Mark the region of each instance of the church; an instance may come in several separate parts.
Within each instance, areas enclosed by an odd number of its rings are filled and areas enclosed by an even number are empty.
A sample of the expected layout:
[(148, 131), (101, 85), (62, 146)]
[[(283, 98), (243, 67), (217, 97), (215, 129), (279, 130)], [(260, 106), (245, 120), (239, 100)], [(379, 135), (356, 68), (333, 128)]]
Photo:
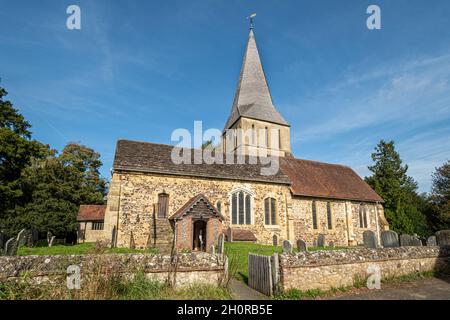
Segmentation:
[[(89, 234), (87, 221), (93, 221), (92, 226), (96, 226), (95, 235), (87, 238), (108, 240), (115, 246), (120, 247), (169, 249), (173, 246), (179, 250), (209, 251), (223, 233), (228, 241), (247, 241), (269, 245), (281, 245), (283, 240), (295, 241), (302, 238), (309, 246), (316, 245), (319, 235), (325, 235), (326, 245), (343, 246), (354, 246), (362, 243), (364, 230), (372, 230), (379, 239), (381, 231), (389, 228), (384, 215), (382, 198), (349, 167), (295, 158), (291, 152), (290, 124), (274, 106), (258, 50), (253, 29), (251, 28), (231, 112), (224, 129), (220, 149), (222, 154), (238, 154), (244, 156), (245, 162), (236, 164), (208, 163), (174, 163), (171, 157), (173, 146), (144, 142), (121, 140), (117, 142), (111, 182), (106, 206), (101, 207), (103, 221), (98, 222), (99, 208), (91, 208), (98, 220), (92, 220), (86, 206), (79, 216), (85, 221), (83, 235)], [(253, 155), (262, 152), (279, 157), (279, 169), (272, 175), (262, 174), (262, 161), (249, 161)], [(251, 130), (251, 136), (238, 134), (238, 130)], [(260, 139), (261, 132), (266, 132), (264, 139)], [(97, 229), (101, 222), (103, 231)]]

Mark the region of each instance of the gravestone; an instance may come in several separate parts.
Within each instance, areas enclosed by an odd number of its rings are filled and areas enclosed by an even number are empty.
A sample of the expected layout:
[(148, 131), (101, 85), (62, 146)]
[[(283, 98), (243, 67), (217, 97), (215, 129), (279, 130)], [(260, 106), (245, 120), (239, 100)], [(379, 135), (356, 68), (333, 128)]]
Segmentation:
[(413, 236), (412, 239), (411, 244), (412, 246), (416, 246), (420, 247), (423, 246), (422, 241), (419, 237), (415, 236)]
[(47, 233), (47, 242), (50, 247), (50, 242), (53, 235), (52, 234), (49, 230)]
[(220, 234), (218, 240), (218, 254), (224, 254), (224, 248), (225, 236), (222, 234)]
[(0, 233), (0, 250), (3, 250), (5, 245), (6, 240), (6, 236), (1, 232)]
[(330, 248), (334, 248), (335, 246), (334, 242), (332, 241), (330, 241), (329, 246)]
[(377, 244), (375, 232), (374, 232), (370, 230), (367, 230), (363, 232), (363, 243), (365, 248), (375, 249), (377, 248)]
[(15, 238), (11, 238), (6, 242), (5, 249), (5, 255), (10, 256), (15, 256), (17, 253), (17, 241)]
[(56, 236), (52, 236), (49, 243), (49, 247), (52, 247), (55, 242)]
[(23, 229), (18, 233), (17, 238), (17, 244), (18, 248), (19, 248), (25, 245), (27, 241), (27, 230), (25, 229)]
[(33, 247), (34, 245), (34, 239), (33, 235), (32, 230), (27, 230), (26, 237), (26, 244), (24, 244), (28, 247)]
[(211, 250), (210, 250), (212, 255), (215, 255), (215, 245), (211, 245)]
[(410, 235), (406, 234), (402, 234), (400, 237), (400, 245), (403, 247), (410, 246), (414, 246), (414, 237)]
[(430, 236), (427, 240), (427, 246), (437, 246), (437, 241), (436, 236)]
[(450, 230), (444, 230), (436, 233), (436, 235), (437, 245), (442, 246), (450, 246)]
[(325, 247), (325, 235), (321, 234), (319, 234), (317, 241), (317, 246), (320, 247)]
[(384, 248), (395, 248), (400, 246), (399, 242), (399, 238), (397, 233), (393, 231), (388, 230), (386, 231), (382, 231), (381, 235), (381, 239), (382, 245)]
[(277, 235), (273, 235), (273, 246), (278, 246), (278, 236)]
[(298, 239), (297, 242), (297, 248), (298, 252), (306, 252), (308, 251), (306, 242), (300, 239)]
[(283, 253), (290, 254), (292, 253), (292, 243), (288, 240), (284, 240), (283, 243)]
[(233, 242), (233, 233), (231, 227), (229, 227), (227, 231), (227, 241), (229, 242)]
[(35, 242), (39, 241), (39, 231), (36, 229), (31, 229), (33, 239), (33, 243), (37, 243)]

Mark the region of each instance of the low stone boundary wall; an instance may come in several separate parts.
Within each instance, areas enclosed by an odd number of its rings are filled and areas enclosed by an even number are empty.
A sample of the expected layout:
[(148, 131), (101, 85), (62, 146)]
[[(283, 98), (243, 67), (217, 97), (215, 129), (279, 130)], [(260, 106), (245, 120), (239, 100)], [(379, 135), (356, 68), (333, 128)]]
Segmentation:
[(280, 286), (282, 290), (288, 290), (294, 288), (304, 291), (314, 289), (326, 290), (354, 285), (356, 281), (367, 279), (367, 270), (370, 265), (379, 266), (382, 279), (420, 272), (434, 271), (439, 272), (450, 272), (450, 247), (401, 247), (399, 248), (365, 249), (356, 249), (329, 251), (303, 252), (296, 254), (281, 254), (279, 258)]
[(81, 281), (87, 280), (94, 275), (119, 275), (132, 276), (138, 273), (143, 273), (150, 279), (160, 281), (166, 281), (170, 275), (176, 286), (183, 286), (193, 284), (207, 284), (218, 285), (222, 280), (227, 267), (227, 260), (221, 255), (216, 255), (205, 253), (191, 253), (187, 254), (178, 254), (175, 264), (170, 255), (121, 254), (40, 256), (18, 256), (10, 257), (4, 256), (0, 257), (0, 281), (17, 280), (25, 277), (35, 283), (58, 283), (65, 280), (68, 274), (67, 267), (72, 266), (79, 266)]

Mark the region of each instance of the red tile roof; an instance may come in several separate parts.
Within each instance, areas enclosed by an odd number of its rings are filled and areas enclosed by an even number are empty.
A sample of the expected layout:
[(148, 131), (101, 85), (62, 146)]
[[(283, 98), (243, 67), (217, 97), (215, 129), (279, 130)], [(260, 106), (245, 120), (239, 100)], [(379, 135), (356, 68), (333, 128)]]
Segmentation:
[(324, 198), (348, 200), (374, 202), (383, 202), (383, 200), (363, 179), (350, 168), (345, 166), (291, 158), (280, 158), (280, 165), (281, 171), (289, 177), (291, 181), (291, 190), (294, 196), (320, 197)]
[(224, 218), (213, 204), (209, 200), (207, 197), (202, 194), (199, 194), (191, 199), (169, 218), (170, 221), (176, 219), (181, 218), (185, 215), (193, 211), (197, 206), (201, 206), (203, 203), (203, 208), (198, 208), (206, 215), (213, 216), (218, 218), (223, 221)]
[(77, 218), (77, 221), (100, 221), (104, 220), (106, 208), (106, 205), (80, 205), (80, 207)]

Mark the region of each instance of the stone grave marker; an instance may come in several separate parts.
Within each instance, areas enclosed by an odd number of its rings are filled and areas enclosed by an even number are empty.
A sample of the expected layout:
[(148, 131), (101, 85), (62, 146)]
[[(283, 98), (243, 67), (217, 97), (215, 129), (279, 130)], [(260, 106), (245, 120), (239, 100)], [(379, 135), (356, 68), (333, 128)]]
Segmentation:
[(3, 250), (5, 245), (6, 240), (6, 236), (1, 232), (0, 233), (0, 250)]
[(374, 232), (370, 230), (367, 230), (363, 232), (363, 243), (365, 248), (376, 249), (377, 247), (377, 242), (375, 232)]
[(34, 243), (34, 239), (33, 235), (32, 230), (27, 230), (26, 237), (26, 244), (24, 244), (28, 247), (33, 247), (35, 242)]
[(411, 242), (412, 246), (416, 246), (420, 247), (423, 246), (422, 241), (419, 237), (415, 236), (414, 237), (413, 235), (412, 240)]
[(427, 246), (437, 246), (437, 241), (436, 236), (430, 236), (427, 240)]
[(52, 247), (55, 241), (56, 237), (57, 236), (52, 236), (49, 243), (49, 247)]
[[(111, 248), (115, 247), (116, 233), (116, 226), (114, 225), (111, 232)], [(151, 235), (152, 235), (150, 232), (147, 242), (147, 247), (150, 247), (151, 245)]]
[(49, 230), (47, 233), (47, 241), (49, 246), (50, 246), (50, 242), (53, 235), (52, 234)]
[(399, 238), (397, 233), (393, 231), (388, 230), (386, 231), (382, 231), (381, 236), (382, 246), (385, 248), (395, 248), (400, 246), (399, 242)]
[(402, 247), (409, 246), (414, 246), (414, 240), (413, 236), (406, 234), (402, 234), (400, 237), (400, 244)]
[(224, 254), (224, 246), (225, 238), (224, 234), (220, 234), (218, 240), (218, 254)]
[(273, 246), (278, 246), (278, 236), (277, 235), (273, 235), (273, 239), (272, 237), (273, 242)]
[(334, 242), (332, 241), (330, 241), (329, 246), (330, 248), (334, 248), (335, 246)]
[(450, 246), (450, 230), (444, 230), (436, 233), (436, 235), (437, 245), (442, 246)]
[(283, 253), (290, 254), (292, 253), (292, 243), (288, 240), (284, 240), (283, 243)]
[(215, 245), (211, 245), (211, 251), (210, 249), (211, 252), (210, 253), (214, 255), (215, 255)]
[(325, 235), (321, 234), (319, 234), (317, 241), (317, 246), (320, 247), (325, 247)]
[(8, 256), (15, 256), (17, 253), (17, 241), (15, 238), (11, 238), (6, 242), (5, 249), (5, 254)]
[(18, 233), (17, 238), (17, 244), (18, 248), (19, 248), (25, 245), (27, 241), (27, 230), (25, 229), (23, 229)]
[(33, 229), (31, 230), (33, 239), (33, 243), (37, 243), (35, 242), (39, 241), (39, 231), (37, 229)]
[(297, 242), (297, 248), (298, 252), (306, 252), (308, 251), (306, 242), (300, 239), (298, 239)]

